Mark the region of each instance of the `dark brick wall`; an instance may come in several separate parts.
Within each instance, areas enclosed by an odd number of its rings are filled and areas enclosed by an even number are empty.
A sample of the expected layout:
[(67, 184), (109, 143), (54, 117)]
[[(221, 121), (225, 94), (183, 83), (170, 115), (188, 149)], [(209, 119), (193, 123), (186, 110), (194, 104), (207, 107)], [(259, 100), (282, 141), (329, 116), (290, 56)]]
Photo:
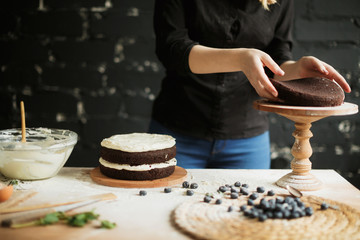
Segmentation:
[[(99, 146), (100, 140), (114, 134), (146, 131), (150, 116), (152, 103), (159, 89), (164, 70), (154, 54), (154, 38), (152, 26), (153, 0), (14, 0), (3, 3), (0, 13), (0, 129), (20, 127), (19, 101), (25, 101), (27, 123), (27, 127), (47, 127), (71, 129), (79, 134), (80, 138), (66, 166), (97, 166)], [(294, 57), (298, 58), (304, 55), (313, 55), (331, 64), (346, 77), (352, 88), (352, 93), (346, 95), (346, 101), (360, 104), (360, 0), (295, 0), (296, 8)], [(314, 151), (312, 158), (314, 168), (335, 169), (356, 186), (360, 187), (360, 122), (358, 114), (344, 117), (329, 117), (313, 124), (312, 130), (315, 136), (310, 140)], [(271, 113), (272, 168), (288, 168), (291, 158), (290, 149), (295, 139), (290, 135), (294, 129), (293, 122)]]

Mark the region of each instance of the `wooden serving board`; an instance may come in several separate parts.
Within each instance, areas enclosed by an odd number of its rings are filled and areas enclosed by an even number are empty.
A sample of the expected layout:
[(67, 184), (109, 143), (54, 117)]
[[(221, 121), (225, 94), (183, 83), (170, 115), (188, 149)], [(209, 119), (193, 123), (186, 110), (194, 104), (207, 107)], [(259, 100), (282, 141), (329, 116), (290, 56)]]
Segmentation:
[(90, 175), (91, 179), (95, 182), (99, 184), (112, 187), (133, 188), (154, 188), (159, 187), (172, 186), (183, 182), (187, 176), (187, 171), (179, 166), (175, 166), (175, 170), (173, 174), (168, 177), (159, 179), (151, 180), (140, 181), (130, 180), (121, 180), (108, 177), (102, 174), (99, 167), (95, 168), (96, 169), (91, 170)]

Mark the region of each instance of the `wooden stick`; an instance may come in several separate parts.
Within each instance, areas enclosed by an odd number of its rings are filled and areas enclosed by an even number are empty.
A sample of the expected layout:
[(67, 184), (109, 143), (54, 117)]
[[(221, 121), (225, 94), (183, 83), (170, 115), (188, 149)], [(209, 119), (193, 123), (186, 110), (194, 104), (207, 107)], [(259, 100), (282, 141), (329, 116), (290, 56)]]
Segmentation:
[(18, 212), (30, 211), (32, 210), (48, 208), (60, 206), (72, 204), (84, 201), (91, 200), (98, 200), (103, 201), (108, 200), (112, 200), (118, 198), (112, 193), (108, 193), (104, 194), (101, 194), (89, 196), (74, 200), (74, 201), (65, 202), (61, 203), (44, 204), (28, 206), (18, 207), (9, 208), (0, 210), (0, 215), (3, 214), (13, 213)]
[(21, 123), (22, 133), (22, 137), (21, 142), (26, 142), (26, 132), (25, 119), (25, 115), (24, 102), (22, 101), (20, 102), (21, 116)]

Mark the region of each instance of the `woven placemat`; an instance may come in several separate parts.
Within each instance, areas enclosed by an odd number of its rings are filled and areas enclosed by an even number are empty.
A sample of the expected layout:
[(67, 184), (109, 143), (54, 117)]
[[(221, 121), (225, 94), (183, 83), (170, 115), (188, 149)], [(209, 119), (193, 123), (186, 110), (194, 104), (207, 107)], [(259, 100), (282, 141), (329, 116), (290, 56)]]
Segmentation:
[[(174, 225), (183, 232), (197, 239), (212, 239), (216, 240), (237, 239), (245, 240), (250, 239), (265, 239), (269, 240), (276, 239), (288, 239), (297, 240), (312, 239), (316, 240), (321, 239), (342, 239), (360, 239), (360, 211), (341, 203), (313, 196), (301, 197), (302, 202), (309, 206), (313, 207), (314, 213), (312, 216), (307, 216), (295, 219), (271, 219), (261, 222), (257, 219), (253, 219), (246, 217), (239, 210), (239, 206), (246, 204), (245, 198), (234, 200), (225, 198), (220, 206), (213, 203), (205, 203), (202, 201), (187, 201), (180, 205), (173, 211), (172, 218)], [(320, 205), (313, 200), (315, 199), (338, 206), (340, 210), (335, 210), (330, 208), (326, 210), (321, 210)], [(234, 211), (228, 212), (227, 210), (230, 205), (234, 206)]]

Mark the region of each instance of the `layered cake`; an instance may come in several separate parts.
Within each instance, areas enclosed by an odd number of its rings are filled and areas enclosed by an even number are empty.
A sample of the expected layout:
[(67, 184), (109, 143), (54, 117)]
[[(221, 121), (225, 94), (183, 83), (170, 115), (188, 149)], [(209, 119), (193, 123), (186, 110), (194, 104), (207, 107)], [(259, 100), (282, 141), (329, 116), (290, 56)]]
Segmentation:
[(335, 82), (331, 80), (324, 78), (305, 78), (301, 79), (298, 79), (286, 81), (282, 81), (270, 80), (278, 92), (278, 98), (280, 102), (288, 105), (303, 106), (319, 106), (323, 107), (332, 106), (338, 106), (342, 104), (344, 100), (345, 96), (343, 91), (341, 87)]
[(100, 171), (105, 175), (112, 178), (127, 180), (151, 180), (168, 177), (174, 172), (177, 161), (175, 160), (176, 150), (175, 139), (169, 135), (140, 133), (132, 133), (130, 134), (125, 134), (115, 135), (105, 139), (101, 142), (100, 157)]

